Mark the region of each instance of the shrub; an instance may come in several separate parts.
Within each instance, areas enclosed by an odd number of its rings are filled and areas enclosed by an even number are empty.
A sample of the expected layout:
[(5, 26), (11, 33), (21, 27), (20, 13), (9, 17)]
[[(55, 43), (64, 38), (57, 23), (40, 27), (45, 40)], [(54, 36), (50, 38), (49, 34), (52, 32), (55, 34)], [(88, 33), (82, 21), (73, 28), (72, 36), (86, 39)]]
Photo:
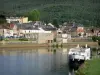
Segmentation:
[(23, 41), (28, 41), (28, 39), (26, 38), (21, 38), (18, 40)]
[(92, 36), (92, 39), (95, 43), (97, 40), (97, 36)]
[(97, 40), (100, 41), (100, 37), (96, 36), (93, 36), (92, 39), (95, 43)]
[(9, 39), (7, 38), (3, 39), (6, 41), (9, 41)]
[(56, 42), (56, 38), (54, 38), (54, 42)]

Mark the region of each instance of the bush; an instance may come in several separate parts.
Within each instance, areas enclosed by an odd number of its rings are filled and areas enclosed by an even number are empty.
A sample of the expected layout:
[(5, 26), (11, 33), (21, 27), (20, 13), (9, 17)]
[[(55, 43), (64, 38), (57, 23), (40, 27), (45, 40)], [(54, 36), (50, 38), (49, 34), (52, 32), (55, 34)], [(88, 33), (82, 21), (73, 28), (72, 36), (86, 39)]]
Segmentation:
[(56, 42), (56, 38), (54, 38), (54, 42)]
[(97, 40), (100, 41), (100, 37), (96, 36), (93, 36), (92, 39), (95, 43)]
[(9, 41), (9, 39), (7, 38), (3, 39), (6, 41)]
[(26, 38), (21, 38), (18, 40), (23, 41), (28, 41), (28, 39)]
[(92, 39), (95, 43), (97, 40), (97, 36), (92, 36)]
[[(97, 41), (99, 46), (100, 46), (100, 37), (97, 36), (93, 36), (92, 39), (95, 42)], [(98, 41), (97, 40), (98, 40)]]

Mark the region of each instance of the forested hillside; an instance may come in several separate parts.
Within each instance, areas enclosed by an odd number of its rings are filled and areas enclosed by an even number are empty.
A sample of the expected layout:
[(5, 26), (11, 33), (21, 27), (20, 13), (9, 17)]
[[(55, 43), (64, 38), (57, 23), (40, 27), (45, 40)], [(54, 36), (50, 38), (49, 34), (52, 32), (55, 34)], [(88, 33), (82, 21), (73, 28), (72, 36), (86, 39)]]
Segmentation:
[(20, 14), (24, 15), (23, 14), (28, 12), (34, 9), (36, 9), (40, 11), (40, 19), (47, 22), (49, 21), (49, 22), (56, 18), (58, 21), (59, 22), (61, 23), (65, 21), (73, 21), (73, 20), (77, 22), (81, 23), (85, 25), (89, 25), (100, 26), (100, 0), (2, 0), (0, 3), (0, 13), (3, 13), (9, 15), (16, 15)]

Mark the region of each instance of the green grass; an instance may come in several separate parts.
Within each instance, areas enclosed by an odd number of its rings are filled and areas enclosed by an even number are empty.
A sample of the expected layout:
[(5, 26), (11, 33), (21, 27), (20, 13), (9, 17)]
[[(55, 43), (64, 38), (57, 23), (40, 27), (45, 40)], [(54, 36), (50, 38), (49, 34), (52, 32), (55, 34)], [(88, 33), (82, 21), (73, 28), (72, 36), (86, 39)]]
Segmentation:
[(93, 59), (86, 61), (85, 62), (83, 66), (79, 68), (79, 70), (75, 72), (75, 75), (100, 75), (100, 58), (93, 58)]
[(84, 70), (87, 71), (87, 75), (100, 75), (100, 58), (96, 58), (94, 59), (93, 59), (89, 61), (87, 61), (88, 65), (88, 68)]

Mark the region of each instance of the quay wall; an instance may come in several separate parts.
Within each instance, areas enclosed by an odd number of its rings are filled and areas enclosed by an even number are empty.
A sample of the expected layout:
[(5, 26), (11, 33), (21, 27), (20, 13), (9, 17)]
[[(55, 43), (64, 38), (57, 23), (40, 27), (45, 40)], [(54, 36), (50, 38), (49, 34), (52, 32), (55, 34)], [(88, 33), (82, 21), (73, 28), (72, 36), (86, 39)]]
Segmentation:
[[(61, 46), (61, 44), (55, 43), (49, 44), (47, 43), (39, 44), (35, 42), (29, 41), (18, 41), (14, 42), (16, 41), (11, 42), (13, 41), (5, 42), (7, 41), (2, 42), (1, 40), (0, 44), (0, 48), (23, 48), (36, 47), (52, 47), (50, 46), (58, 44), (58, 46)], [(68, 43), (62, 44), (63, 47), (76, 47), (78, 43), (80, 46), (85, 46), (86, 44), (90, 47), (99, 47), (97, 42), (72, 42)]]

